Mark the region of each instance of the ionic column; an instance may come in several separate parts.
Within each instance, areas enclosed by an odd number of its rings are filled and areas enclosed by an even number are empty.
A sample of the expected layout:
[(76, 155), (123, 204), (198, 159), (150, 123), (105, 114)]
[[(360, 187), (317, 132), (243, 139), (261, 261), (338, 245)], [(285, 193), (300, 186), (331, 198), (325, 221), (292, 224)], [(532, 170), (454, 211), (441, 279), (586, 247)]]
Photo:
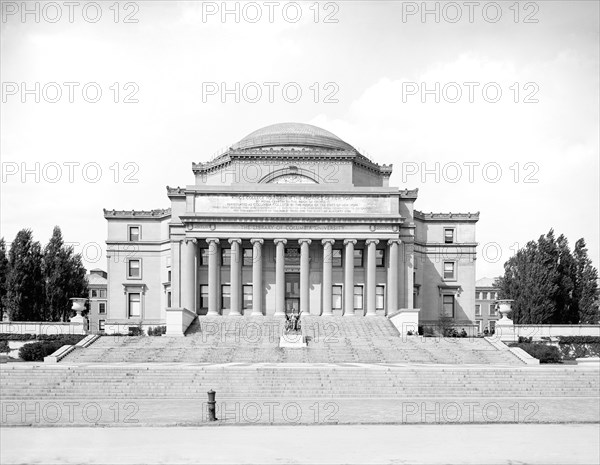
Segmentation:
[(206, 241), (209, 247), (208, 250), (208, 297), (208, 310), (207, 315), (213, 315), (211, 316), (219, 315), (219, 310), (218, 306), (219, 300), (218, 284), (219, 280), (219, 257), (218, 253), (219, 249), (218, 245), (220, 240), (216, 238), (207, 238)]
[(309, 300), (310, 296), (309, 292), (310, 278), (310, 274), (309, 247), (311, 243), (311, 239), (299, 239), (298, 242), (300, 246), (301, 257), (300, 258), (300, 310), (306, 314), (309, 314)]
[(388, 247), (388, 255), (389, 259), (387, 277), (387, 292), (386, 315), (398, 310), (398, 251), (400, 240), (396, 239), (392, 239), (387, 241)]
[(237, 238), (232, 238), (227, 240), (231, 245), (231, 264), (230, 269), (231, 277), (230, 275), (231, 297), (231, 307), (229, 315), (236, 316), (241, 316), (241, 278), (242, 270), (241, 243), (241, 239)]
[(354, 316), (354, 309), (353, 305), (354, 293), (354, 245), (358, 242), (354, 239), (345, 239), (343, 243), (345, 247), (344, 260), (345, 267), (344, 272), (344, 300), (343, 304), (344, 312), (344, 316)]
[(253, 306), (251, 315), (253, 316), (262, 315), (262, 296), (263, 292), (262, 285), (262, 249), (263, 239), (251, 239), (251, 243), (253, 244)]
[(366, 278), (367, 306), (366, 316), (376, 316), (376, 296), (375, 292), (376, 288), (376, 262), (375, 258), (376, 250), (376, 246), (379, 241), (375, 239), (369, 239), (365, 241), (367, 248), (367, 274)]
[(195, 299), (196, 293), (196, 251), (197, 247), (195, 239), (189, 239), (185, 238), (181, 244), (181, 306), (195, 313), (196, 313)]
[(274, 243), (276, 247), (276, 301), (275, 316), (285, 316), (285, 247), (287, 240), (285, 239), (275, 239)]
[(323, 251), (323, 275), (322, 282), (323, 292), (322, 296), (323, 307), (322, 316), (329, 316), (333, 315), (332, 308), (332, 263), (333, 259), (332, 254), (333, 245), (335, 241), (334, 239), (322, 239)]

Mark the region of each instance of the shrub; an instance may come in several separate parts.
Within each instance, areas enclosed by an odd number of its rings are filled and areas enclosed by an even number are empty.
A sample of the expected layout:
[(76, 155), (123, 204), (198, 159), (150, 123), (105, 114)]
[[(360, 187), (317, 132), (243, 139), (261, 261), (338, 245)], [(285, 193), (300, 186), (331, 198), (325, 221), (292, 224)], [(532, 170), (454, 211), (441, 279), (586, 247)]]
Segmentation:
[(135, 326), (129, 327), (129, 336), (142, 336), (145, 334), (143, 329), (140, 324), (139, 326)]
[(27, 341), (31, 340), (40, 341), (67, 341), (63, 344), (75, 344), (81, 340), (86, 336), (84, 335), (58, 334), (51, 334), (47, 335), (41, 334), (37, 335), (31, 334), (9, 334), (5, 333), (0, 335), (0, 341)]
[(531, 343), (532, 341), (532, 337), (529, 337), (519, 336), (518, 341), (518, 343)]
[(19, 356), (22, 360), (27, 361), (43, 361), (44, 357), (50, 355), (64, 345), (64, 343), (57, 341), (43, 341), (41, 342), (37, 342), (25, 344), (19, 351)]
[(7, 340), (0, 340), (0, 353), (6, 353), (10, 352), (10, 348)]
[(600, 344), (600, 337), (596, 336), (560, 336), (559, 339), (559, 344)]
[(31, 340), (36, 338), (36, 335), (32, 334), (21, 334), (5, 333), (1, 333), (0, 336), (0, 340), (7, 341), (24, 341)]
[(533, 357), (539, 359), (540, 363), (560, 363), (560, 353), (557, 347), (543, 344), (529, 343), (514, 343), (509, 345), (512, 347), (516, 347), (520, 348), (526, 352)]

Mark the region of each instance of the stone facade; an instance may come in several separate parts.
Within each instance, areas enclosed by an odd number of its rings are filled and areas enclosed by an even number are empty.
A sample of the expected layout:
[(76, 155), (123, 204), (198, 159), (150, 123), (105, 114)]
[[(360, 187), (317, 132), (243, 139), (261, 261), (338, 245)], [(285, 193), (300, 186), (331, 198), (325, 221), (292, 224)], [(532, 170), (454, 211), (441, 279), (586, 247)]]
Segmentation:
[(94, 334), (103, 332), (108, 313), (108, 304), (107, 285), (108, 281), (106, 271), (99, 269), (92, 269), (87, 276), (89, 293), (88, 297), (89, 305), (89, 310), (87, 316), (87, 325), (86, 330), (90, 333)]
[(499, 289), (494, 286), (494, 279), (485, 277), (476, 281), (475, 294), (475, 320), (478, 327), (478, 332), (483, 333), (487, 329), (489, 333), (494, 333), (496, 323), (501, 317), (497, 307), (498, 293)]
[(171, 209), (146, 211), (104, 211), (109, 226), (107, 239), (109, 312), (107, 323), (114, 328), (131, 325), (153, 326), (166, 323), (166, 308), (185, 308), (199, 315), (279, 315), (298, 310), (310, 315), (380, 316), (420, 308), (419, 318), (423, 323), (435, 322), (444, 311), (459, 324), (474, 323), (475, 257), (476, 253), (475, 228), (479, 213), (454, 214), (422, 213), (413, 208), (419, 191), (388, 186), (393, 166), (376, 164), (333, 134), (308, 124), (286, 123), (265, 127), (247, 136), (218, 157), (206, 163), (193, 163), (194, 184), (183, 187), (166, 187)]

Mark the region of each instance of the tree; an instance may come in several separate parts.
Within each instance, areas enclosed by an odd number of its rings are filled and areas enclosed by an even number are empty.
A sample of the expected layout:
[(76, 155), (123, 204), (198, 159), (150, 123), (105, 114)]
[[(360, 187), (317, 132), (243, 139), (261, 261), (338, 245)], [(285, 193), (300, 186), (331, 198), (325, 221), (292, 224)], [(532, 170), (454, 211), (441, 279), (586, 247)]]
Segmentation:
[(6, 295), (6, 288), (7, 276), (9, 268), (6, 248), (6, 244), (3, 236), (0, 240), (0, 319), (3, 319), (5, 314), (5, 307), (3, 303)]
[(82, 264), (80, 255), (73, 254), (73, 248), (65, 245), (60, 228), (55, 225), (52, 236), (44, 249), (43, 262), (43, 267), (45, 294), (45, 321), (66, 321), (71, 314), (69, 298), (74, 297), (87, 297), (87, 288), (86, 271)]
[(10, 248), (8, 259), (8, 271), (6, 275), (6, 293), (2, 300), (11, 321), (39, 321), (43, 319), (44, 296), (44, 286), (42, 272), (42, 256), (40, 243), (33, 240), (33, 235), (30, 229), (20, 230)]
[(598, 285), (598, 270), (592, 266), (592, 263), (588, 256), (585, 240), (582, 238), (576, 242), (574, 250), (575, 274), (574, 297), (578, 302), (579, 322), (583, 324), (600, 324), (600, 313), (599, 306), (600, 293)]
[[(501, 298), (513, 299), (513, 321), (518, 324), (575, 324), (580, 322), (592, 322), (597, 312), (598, 291), (597, 272), (592, 266), (585, 249), (585, 242), (578, 241), (574, 254), (570, 251), (567, 239), (563, 234), (556, 238), (551, 229), (548, 234), (540, 236), (538, 240), (529, 242), (504, 264), (505, 274), (496, 281)], [(583, 319), (583, 313), (590, 315)]]

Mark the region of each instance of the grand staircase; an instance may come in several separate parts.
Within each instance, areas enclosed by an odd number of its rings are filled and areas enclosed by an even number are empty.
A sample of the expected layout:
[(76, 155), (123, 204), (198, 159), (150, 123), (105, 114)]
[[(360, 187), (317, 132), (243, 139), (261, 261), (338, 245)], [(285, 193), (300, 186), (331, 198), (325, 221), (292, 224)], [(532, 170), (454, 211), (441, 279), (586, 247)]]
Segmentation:
[(150, 362), (219, 363), (396, 363), (441, 364), (496, 364), (522, 366), (523, 362), (508, 350), (500, 350), (483, 338), (427, 338), (415, 336), (401, 336), (391, 322), (385, 317), (355, 318), (302, 316), (302, 330), (308, 341), (308, 347), (303, 349), (279, 349), (279, 338), (283, 331), (283, 318), (267, 317), (202, 317), (196, 320), (188, 330), (186, 337), (178, 338), (145, 336), (140, 337), (104, 336), (87, 348), (77, 349), (63, 359), (62, 363), (115, 362), (143, 363)]

